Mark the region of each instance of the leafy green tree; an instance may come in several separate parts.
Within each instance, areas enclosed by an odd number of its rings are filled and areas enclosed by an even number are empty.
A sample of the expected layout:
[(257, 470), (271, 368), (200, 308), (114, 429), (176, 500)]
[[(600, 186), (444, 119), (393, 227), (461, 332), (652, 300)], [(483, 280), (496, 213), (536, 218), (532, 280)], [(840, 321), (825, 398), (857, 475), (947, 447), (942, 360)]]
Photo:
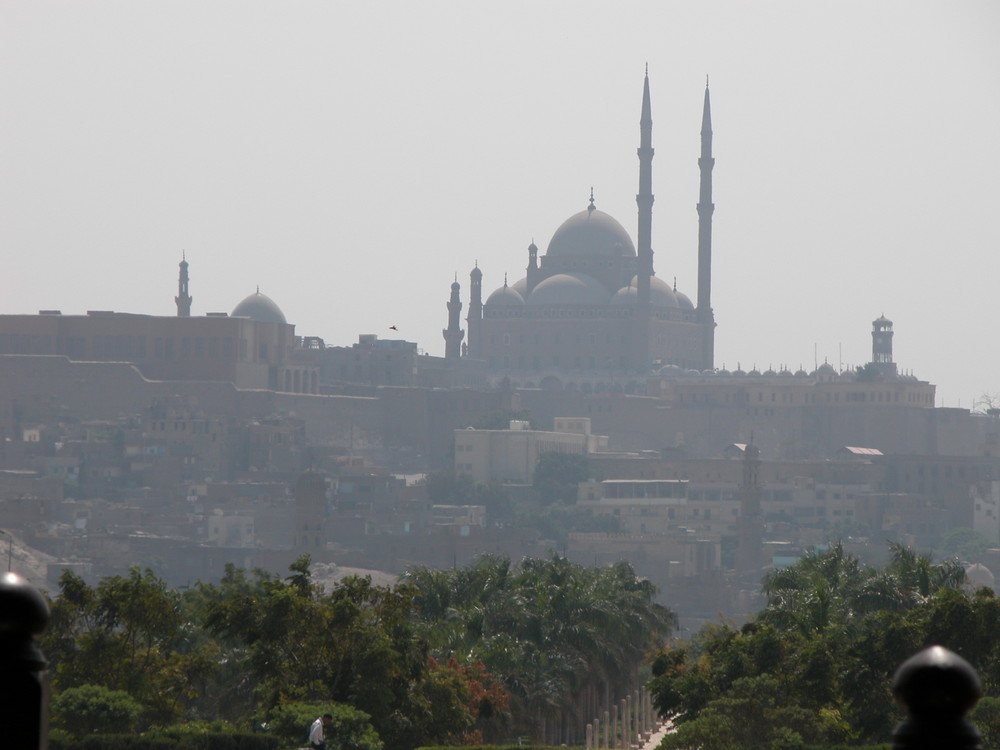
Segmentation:
[(952, 558), (939, 563), (934, 563), (929, 555), (922, 555), (903, 545), (890, 543), (890, 561), (885, 570), (897, 583), (899, 590), (907, 604), (924, 603), (933, 594), (940, 589), (957, 587), (965, 583), (966, 578), (964, 568), (957, 559)]
[(546, 452), (539, 454), (533, 476), (533, 486), (538, 492), (544, 504), (559, 502), (566, 504), (576, 503), (578, 484), (591, 478), (588, 462), (585, 455), (556, 452)]
[(846, 725), (836, 712), (827, 710), (814, 711), (804, 707), (789, 692), (789, 688), (776, 678), (766, 675), (744, 677), (735, 681), (726, 695), (713, 702), (694, 720), (680, 725), (676, 733), (667, 735), (660, 750), (679, 750), (695, 747), (723, 748), (729, 750), (771, 750), (776, 747), (791, 748), (807, 745), (826, 745), (843, 743), (848, 735)]
[(301, 557), (290, 566), (291, 575), (284, 580), (263, 576), (260, 590), (222, 599), (209, 608), (208, 626), (218, 635), (241, 643), (244, 650), (243, 666), (255, 679), (258, 702), (266, 708), (292, 701), (347, 703), (371, 716), (374, 727), (388, 748), (407, 748), (444, 739), (440, 715), (453, 712), (464, 696), (439, 689), (437, 676), (429, 674), (425, 647), (413, 632), (410, 593), (404, 589), (374, 586), (369, 578), (348, 577), (326, 593), (312, 582), (308, 556)]
[(50, 718), (53, 726), (63, 730), (72, 736), (79, 737), (97, 733), (127, 733), (133, 731), (137, 724), (143, 707), (124, 690), (114, 690), (98, 685), (82, 685), (63, 691), (52, 700)]
[(983, 739), (982, 747), (993, 748), (1000, 746), (1000, 697), (986, 696), (981, 699), (970, 713), (970, 719), (980, 731)]
[(241, 639), (210, 632), (205, 626), (214, 608), (241, 597), (259, 596), (266, 590), (266, 582), (273, 576), (260, 570), (249, 572), (228, 563), (219, 583), (198, 582), (181, 596), (181, 608), (184, 618), (185, 644), (213, 665), (212, 669), (203, 670), (192, 676), (190, 688), (198, 695), (192, 706), (194, 715), (210, 720), (218, 718), (232, 722), (241, 721), (255, 709), (258, 684), (255, 677), (246, 667), (246, 650)]
[(1000, 686), (1000, 636), (995, 625), (1000, 617), (1000, 600), (987, 588), (971, 594), (961, 589), (965, 572), (950, 560), (939, 564), (902, 546), (893, 546), (889, 563), (882, 569), (866, 566), (837, 546), (807, 555), (788, 568), (772, 571), (762, 582), (769, 601), (756, 618), (739, 629), (723, 624), (705, 627), (695, 638), (660, 651), (653, 660), (651, 688), (656, 706), (678, 724), (678, 732), (663, 747), (790, 747), (820, 744), (873, 744), (886, 741), (902, 713), (891, 694), (891, 677), (901, 663), (924, 647), (939, 643), (959, 653), (978, 669), (986, 691)]
[(557, 556), (544, 560), (527, 559), (515, 568), (506, 557), (482, 556), (466, 568), (447, 572), (418, 569), (404, 576), (403, 584), (411, 588), (418, 625), (439, 660), (455, 656), (478, 659), (509, 693), (514, 730), (545, 740), (546, 726), (565, 716), (586, 716), (588, 697), (621, 694), (632, 687), (647, 651), (659, 644), (675, 626), (674, 614), (654, 601), (655, 589), (648, 581), (638, 579), (629, 564), (621, 563), (605, 568), (586, 568)]
[(205, 653), (187, 647), (178, 596), (150, 571), (133, 568), (127, 576), (108, 576), (93, 589), (71, 571), (64, 571), (60, 581), (60, 595), (53, 603), (50, 624), (42, 638), (42, 646), (49, 660), (54, 693), (86, 684), (124, 690), (143, 706), (145, 723), (168, 723), (177, 719), (195, 696), (191, 683), (213, 666)]

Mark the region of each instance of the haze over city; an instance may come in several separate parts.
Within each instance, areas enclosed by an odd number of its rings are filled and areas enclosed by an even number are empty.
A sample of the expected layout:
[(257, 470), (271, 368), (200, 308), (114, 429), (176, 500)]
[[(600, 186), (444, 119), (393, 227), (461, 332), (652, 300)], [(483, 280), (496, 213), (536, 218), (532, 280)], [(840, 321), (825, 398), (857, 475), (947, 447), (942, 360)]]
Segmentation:
[(448, 287), (457, 274), (467, 304), (469, 270), (478, 262), (487, 292), (522, 276), (531, 240), (543, 251), (562, 220), (585, 207), (590, 194), (635, 237), (639, 105), (643, 74), (648, 64), (653, 113), (653, 243), (657, 275), (695, 297), (699, 131), (706, 74), (710, 80), (715, 138), (713, 280), (717, 365), (734, 369), (860, 365), (871, 357), (870, 322), (883, 313), (894, 321), (899, 368), (938, 385), (938, 405), (971, 407), (978, 395), (998, 392), (997, 320), (991, 309), (997, 272), (1000, 141), (1000, 7), (993, 2), (773, 3), (457, 3), (3, 3), (0, 7), (0, 171), (0, 236), (10, 259), (1, 313), (103, 310), (172, 315), (181, 253), (191, 262), (192, 314), (230, 310), (256, 287), (279, 303), (296, 332), (345, 346), (363, 332), (414, 341), (431, 354), (442, 354)]

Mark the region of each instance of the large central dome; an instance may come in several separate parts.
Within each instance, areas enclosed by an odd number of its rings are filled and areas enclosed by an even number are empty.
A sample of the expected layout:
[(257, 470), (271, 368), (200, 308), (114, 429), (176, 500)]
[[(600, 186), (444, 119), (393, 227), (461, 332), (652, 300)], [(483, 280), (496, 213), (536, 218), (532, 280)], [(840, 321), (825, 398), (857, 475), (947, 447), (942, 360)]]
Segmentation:
[(588, 208), (568, 218), (555, 232), (548, 246), (546, 256), (632, 256), (636, 256), (635, 248), (629, 235), (619, 222), (609, 215), (597, 209), (592, 204)]

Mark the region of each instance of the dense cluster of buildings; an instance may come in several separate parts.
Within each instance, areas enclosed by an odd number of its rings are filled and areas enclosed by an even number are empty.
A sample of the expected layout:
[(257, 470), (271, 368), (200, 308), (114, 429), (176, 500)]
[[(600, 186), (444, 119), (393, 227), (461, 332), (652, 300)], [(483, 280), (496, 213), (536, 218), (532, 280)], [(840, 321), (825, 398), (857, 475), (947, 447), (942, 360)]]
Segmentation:
[[(882, 315), (873, 322), (871, 363), (845, 372), (824, 363), (810, 371), (717, 369), (711, 296), (712, 136), (709, 94), (706, 87), (701, 135), (697, 301), (655, 275), (650, 235), (652, 216), (652, 122), (648, 77), (641, 101), (637, 241), (594, 200), (556, 229), (543, 256), (531, 243), (524, 277), (483, 296), (483, 271), (473, 268), (464, 330), (460, 284), (451, 285), (443, 358), (424, 355), (415, 343), (362, 334), (352, 346), (327, 346), (319, 336), (300, 336), (275, 302), (256, 290), (227, 312), (193, 315), (186, 258), (180, 262), (176, 317), (93, 310), (79, 316), (54, 310), (0, 317), (0, 528), (16, 530), (27, 544), (52, 556), (52, 574), (67, 566), (100, 576), (133, 564), (152, 565), (175, 584), (218, 575), (224, 563), (279, 568), (305, 550), (318, 559), (398, 572), (411, 564), (459, 564), (482, 552), (543, 555), (554, 548), (581, 561), (599, 564), (624, 558), (664, 588), (671, 603), (690, 612), (740, 611), (739, 594), (765, 569), (835, 535), (875, 546), (888, 539), (932, 547), (948, 529), (970, 528), (1000, 546), (1000, 417), (935, 407), (935, 386), (897, 369), (892, 352), (893, 323)], [(530, 505), (533, 467), (547, 451), (585, 455), (594, 478), (580, 485), (577, 509), (592, 523), (557, 542), (507, 519), (499, 524), (486, 505), (435, 498), (419, 477), (438, 470), (496, 484)]]

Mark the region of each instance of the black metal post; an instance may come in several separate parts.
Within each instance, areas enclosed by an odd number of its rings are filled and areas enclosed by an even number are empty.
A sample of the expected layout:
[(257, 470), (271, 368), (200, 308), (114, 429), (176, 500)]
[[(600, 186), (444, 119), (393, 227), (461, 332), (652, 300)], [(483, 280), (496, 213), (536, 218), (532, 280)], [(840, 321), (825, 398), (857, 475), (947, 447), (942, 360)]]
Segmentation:
[(9, 572), (0, 576), (0, 736), (0, 743), (5, 750), (45, 750), (47, 746), (47, 695), (42, 675), (47, 663), (34, 642), (34, 636), (42, 632), (48, 622), (49, 608), (43, 596), (23, 578), (15, 573)]
[(893, 733), (893, 750), (980, 750), (981, 736), (978, 729), (965, 717), (982, 695), (982, 688), (976, 671), (960, 656), (941, 646), (932, 646), (920, 652), (903, 663), (896, 672), (893, 683), (894, 696), (908, 709), (909, 716), (897, 726)]

